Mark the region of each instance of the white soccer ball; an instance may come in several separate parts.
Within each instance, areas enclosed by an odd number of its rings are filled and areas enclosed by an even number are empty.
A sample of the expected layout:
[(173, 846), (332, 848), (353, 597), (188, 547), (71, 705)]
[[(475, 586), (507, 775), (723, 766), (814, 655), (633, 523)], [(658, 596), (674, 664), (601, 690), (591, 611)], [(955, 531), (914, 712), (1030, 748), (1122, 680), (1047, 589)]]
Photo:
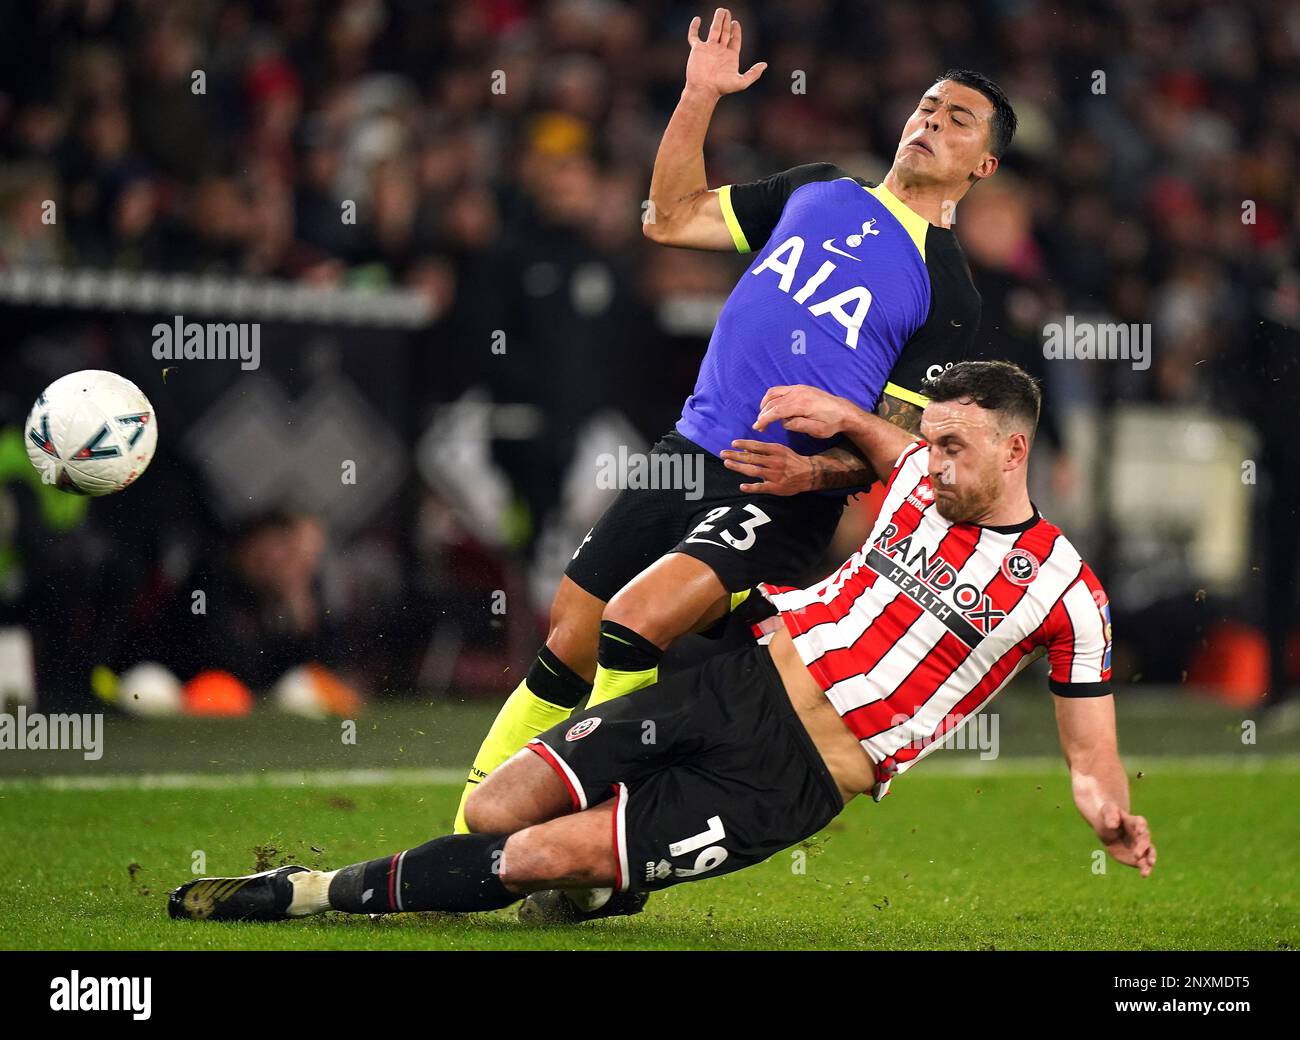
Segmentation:
[(26, 445), (28, 456), (44, 482), (70, 493), (99, 496), (119, 491), (133, 483), (148, 466), (157, 447), (157, 424), (150, 402), (134, 383), (110, 371), (84, 370), (57, 379), (39, 396), (28, 418)]

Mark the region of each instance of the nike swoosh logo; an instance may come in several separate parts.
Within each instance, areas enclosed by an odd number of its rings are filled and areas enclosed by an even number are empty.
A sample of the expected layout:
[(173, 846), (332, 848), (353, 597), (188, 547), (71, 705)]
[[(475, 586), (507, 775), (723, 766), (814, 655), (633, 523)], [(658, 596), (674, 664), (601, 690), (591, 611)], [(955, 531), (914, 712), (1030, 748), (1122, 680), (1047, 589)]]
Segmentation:
[(824, 249), (856, 261), (861, 262), (859, 258), (841, 250), (832, 245), (833, 239), (827, 239), (822, 245)]
[(701, 537), (693, 536), (685, 539), (686, 543), (696, 543), (713, 545), (720, 548), (727, 549), (734, 548), (715, 541)]
[(374, 891), (373, 889), (368, 889), (363, 892), (362, 898), (362, 903), (365, 904), (373, 897)]

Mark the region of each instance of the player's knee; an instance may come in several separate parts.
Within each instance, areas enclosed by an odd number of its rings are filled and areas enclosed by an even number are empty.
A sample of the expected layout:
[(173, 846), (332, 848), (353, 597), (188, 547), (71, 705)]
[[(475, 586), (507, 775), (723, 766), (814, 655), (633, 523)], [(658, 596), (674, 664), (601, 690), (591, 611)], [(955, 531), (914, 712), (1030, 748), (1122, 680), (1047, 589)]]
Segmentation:
[(519, 813), (502, 794), (498, 785), (492, 783), (491, 775), (471, 792), (465, 803), (465, 823), (471, 833), (486, 834), (508, 834), (520, 829)]
[(559, 854), (545, 838), (537, 833), (537, 828), (530, 828), (512, 835), (505, 844), (501, 861), (500, 879), (506, 886), (523, 888), (550, 881), (556, 876)]
[(490, 794), (485, 799), (483, 788), (481, 784), (470, 793), (465, 802), (464, 809), (465, 824), (470, 833), (494, 833), (491, 824), (496, 820)]
[(468, 796), (465, 803), (465, 823), (470, 832), (486, 834), (511, 834), (570, 812), (572, 802), (568, 789), (560, 778), (540, 757), (525, 749), (518, 752), (490, 773)]
[(663, 649), (693, 628), (725, 594), (725, 589), (712, 569), (697, 561), (679, 554), (671, 554), (652, 566), (614, 595), (604, 607), (601, 620), (615, 623), (634, 632)]
[(546, 639), (546, 646), (562, 662), (577, 674), (583, 675), (594, 668), (596, 642), (598, 633), (594, 639), (590, 633), (579, 630), (575, 625), (563, 623), (553, 624)]
[(556, 596), (552, 604), (546, 641), (546, 647), (568, 667), (589, 681), (595, 668), (596, 649), (599, 636), (598, 630), (600, 602), (585, 594), (582, 603), (570, 602), (576, 597), (566, 596), (563, 588)]
[(596, 885), (606, 880), (598, 864), (586, 861), (582, 847), (563, 844), (543, 826), (527, 828), (512, 835), (505, 844), (501, 863), (500, 880), (510, 888), (528, 889), (556, 884), (573, 885)]
[(663, 620), (656, 611), (654, 601), (638, 589), (636, 583), (632, 583), (614, 596), (606, 605), (601, 620), (612, 622), (638, 633), (653, 642), (659, 642), (663, 634), (659, 631)]

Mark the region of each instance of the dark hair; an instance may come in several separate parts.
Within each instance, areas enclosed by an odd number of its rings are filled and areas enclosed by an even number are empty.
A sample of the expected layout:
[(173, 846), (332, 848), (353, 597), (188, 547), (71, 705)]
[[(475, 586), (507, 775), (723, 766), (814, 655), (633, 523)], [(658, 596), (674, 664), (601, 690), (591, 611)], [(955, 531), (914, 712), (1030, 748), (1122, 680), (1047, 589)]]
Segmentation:
[(1010, 144), (1018, 125), (1017, 117), (1005, 93), (993, 80), (979, 72), (965, 69), (949, 69), (936, 82), (949, 81), (957, 83), (980, 92), (993, 106), (993, 114), (990, 124), (990, 151), (999, 158)]
[(1002, 420), (1021, 420), (1027, 423), (1031, 441), (1038, 421), (1041, 405), (1041, 391), (1037, 380), (1020, 367), (1008, 361), (967, 361), (952, 365), (935, 378), (924, 383), (921, 391), (934, 403), (953, 401), (971, 402), (987, 410), (998, 412)]

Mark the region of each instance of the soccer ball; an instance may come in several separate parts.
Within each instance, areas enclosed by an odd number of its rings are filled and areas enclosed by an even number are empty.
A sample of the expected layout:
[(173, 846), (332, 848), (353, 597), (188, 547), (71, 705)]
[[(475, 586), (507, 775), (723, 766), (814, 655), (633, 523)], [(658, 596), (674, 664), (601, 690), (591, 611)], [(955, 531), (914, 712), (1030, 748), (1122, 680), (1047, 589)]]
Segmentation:
[(26, 445), (29, 458), (44, 482), (70, 493), (99, 497), (118, 491), (132, 484), (148, 466), (157, 446), (157, 428), (153, 409), (145, 395), (130, 381), (110, 371), (84, 370), (57, 379), (38, 397), (28, 419)]

